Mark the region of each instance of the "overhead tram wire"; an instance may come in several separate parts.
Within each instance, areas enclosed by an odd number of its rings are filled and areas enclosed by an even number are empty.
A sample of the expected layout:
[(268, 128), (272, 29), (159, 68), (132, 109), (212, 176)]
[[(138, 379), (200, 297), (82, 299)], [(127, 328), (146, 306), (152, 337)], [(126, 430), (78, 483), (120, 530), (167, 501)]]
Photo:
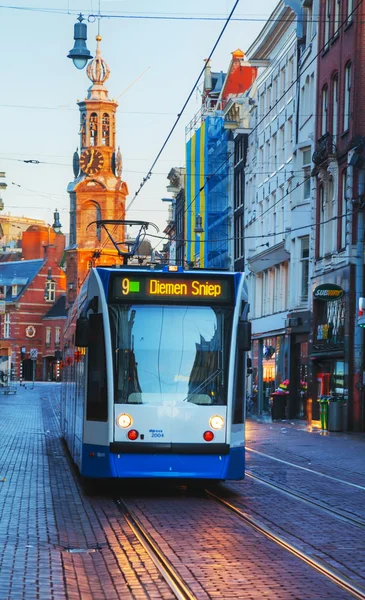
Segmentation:
[[(137, 191), (131, 201), (127, 206), (126, 211), (130, 208), (133, 203), (148, 179), (152, 176), (152, 171), (154, 167), (166, 146), (170, 138), (182, 116), (188, 103), (193, 95), (204, 72), (207, 64), (205, 63), (200, 72), (189, 94), (176, 118), (175, 122), (172, 127), (151, 166), (146, 176), (142, 181)], [(236, 0), (234, 5), (229, 15), (226, 20), (224, 25), (207, 59), (207, 63), (209, 62), (225, 31), (240, 0)]]
[[(337, 38), (339, 31), (348, 24), (349, 20), (352, 20), (355, 13), (359, 8), (363, 4), (364, 0), (359, 0), (359, 2), (350, 14), (343, 21), (329, 39), (319, 50), (313, 58), (298, 75), (294, 81), (290, 84), (278, 99), (269, 109), (266, 113), (250, 132), (254, 133), (272, 111), (286, 95), (289, 90), (299, 81), (301, 77), (319, 56), (335, 38)], [(233, 149), (217, 168), (213, 174), (206, 180), (184, 211), (183, 216), (199, 196), (210, 179), (219, 172), (219, 171), (230, 159), (234, 153)], [(280, 198), (270, 207), (266, 210), (264, 214), (276, 206), (278, 202), (284, 198)], [(250, 224), (254, 223), (263, 216), (261, 214), (260, 217), (256, 217)], [(159, 246), (162, 240), (152, 249), (154, 250)], [(166, 241), (169, 239), (167, 236), (163, 239)], [(307, 179), (300, 183), (305, 183)]]
[[(99, 18), (111, 19), (154, 20), (177, 21), (192, 21), (205, 22), (226, 21), (226, 16), (206, 16), (180, 14), (173, 13), (167, 14), (149, 13), (151, 14), (141, 13), (129, 13), (125, 11), (118, 13), (118, 11), (105, 11), (102, 13), (89, 13), (87, 9), (82, 11), (88, 15), (89, 22), (94, 22)], [(0, 5), (0, 9), (42, 13), (53, 15), (61, 15), (70, 16), (79, 14), (81, 10), (73, 10), (61, 8), (31, 7), (11, 5)], [(286, 22), (286, 18), (279, 18), (247, 16), (242, 17), (238, 16), (232, 18), (231, 21), (236, 22), (261, 22), (265, 23), (270, 22)], [(326, 19), (321, 18), (320, 15), (313, 15), (311, 21), (317, 23), (329, 22), (332, 23), (337, 23), (338, 19), (334, 18)]]
[[(196, 88), (205, 70), (206, 64), (205, 63), (198, 76), (189, 94), (176, 118), (176, 119), (168, 134), (146, 175), (142, 181), (134, 196), (127, 206), (125, 213), (129, 210), (132, 205), (147, 181), (149, 180), (153, 173), (152, 174), (153, 169), (165, 148), (184, 112), (187, 105), (195, 91)], [(210, 60), (224, 33), (240, 0), (235, 0), (234, 5), (218, 37), (215, 42), (206, 62)], [(101, 247), (101, 251), (106, 246), (107, 241), (106, 239)], [(115, 227), (113, 231), (115, 231)]]

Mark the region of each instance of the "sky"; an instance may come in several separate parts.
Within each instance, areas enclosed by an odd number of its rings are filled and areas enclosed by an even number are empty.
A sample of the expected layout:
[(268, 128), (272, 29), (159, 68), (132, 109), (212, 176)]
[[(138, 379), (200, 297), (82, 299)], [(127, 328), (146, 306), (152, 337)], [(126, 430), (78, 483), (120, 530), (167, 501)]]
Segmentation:
[[(3, 193), (4, 213), (41, 219), (52, 225), (54, 209), (58, 208), (64, 233), (69, 232), (69, 200), (66, 190), (68, 183), (73, 180), (72, 157), (79, 142), (79, 112), (76, 102), (85, 98), (90, 83), (85, 70), (79, 72), (66, 56), (73, 45), (73, 29), (77, 14), (81, 12), (87, 17), (98, 12), (99, 0), (17, 0), (4, 4), (0, 1), (0, 49), (2, 58), (0, 108), (0, 171), (6, 171), (7, 190)], [(234, 0), (123, 0), (100, 0), (100, 12), (109, 16), (100, 20), (101, 46), (103, 56), (112, 71), (105, 85), (111, 98), (118, 99), (117, 124), (117, 141), (123, 156), (123, 177), (129, 188), (128, 204), (151, 166), (186, 99), (223, 26), (225, 21), (164, 20), (115, 18), (109, 15), (166, 15), (192, 17), (227, 17), (234, 4)], [(168, 173), (171, 168), (185, 165), (185, 128), (201, 105), (201, 96), (195, 91), (173, 135), (155, 167), (152, 175), (129, 210), (126, 218), (147, 220), (156, 224), (162, 232), (166, 225), (168, 205), (160, 200), (171, 195), (166, 191)], [(277, 0), (257, 0), (255, 4), (246, 0), (240, 0), (233, 17), (254, 20), (230, 22), (212, 58), (212, 71), (227, 71), (231, 57), (231, 52), (239, 48), (245, 52), (257, 36), (276, 5)], [(95, 55), (97, 23), (88, 22), (88, 44), (91, 54)], [(19, 10), (3, 8), (8, 5), (32, 10)], [(40, 164), (23, 163), (24, 160), (40, 160)], [(49, 10), (44, 12), (33, 8)]]

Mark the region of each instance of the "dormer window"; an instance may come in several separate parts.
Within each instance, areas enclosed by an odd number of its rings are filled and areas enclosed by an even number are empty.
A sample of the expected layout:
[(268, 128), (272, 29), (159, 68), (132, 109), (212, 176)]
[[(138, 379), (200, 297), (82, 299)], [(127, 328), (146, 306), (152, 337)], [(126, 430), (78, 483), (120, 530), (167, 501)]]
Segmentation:
[(110, 145), (110, 121), (109, 114), (105, 113), (104, 112), (102, 119), (102, 143), (105, 147)]
[(98, 118), (97, 113), (91, 113), (90, 120), (90, 146), (97, 146), (98, 144)]
[(46, 288), (44, 297), (46, 302), (53, 302), (55, 301), (56, 289), (56, 284), (55, 282), (51, 280), (46, 282)]
[(18, 294), (18, 286), (16, 285), (12, 285), (12, 289), (11, 293), (12, 297), (16, 297)]

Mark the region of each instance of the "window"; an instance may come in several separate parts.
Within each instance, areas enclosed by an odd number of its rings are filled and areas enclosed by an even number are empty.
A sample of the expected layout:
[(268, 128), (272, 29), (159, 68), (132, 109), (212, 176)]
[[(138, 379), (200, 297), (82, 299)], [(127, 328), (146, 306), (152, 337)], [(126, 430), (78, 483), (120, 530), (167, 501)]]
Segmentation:
[(98, 144), (98, 118), (97, 113), (91, 113), (90, 120), (90, 146), (97, 146)]
[(308, 45), (310, 42), (312, 35), (312, 24), (313, 26), (312, 19), (312, 6), (308, 6), (305, 10), (306, 28), (306, 44)]
[(51, 327), (46, 327), (45, 338), (45, 343), (48, 348), (51, 344)]
[(278, 137), (278, 145), (277, 152), (278, 166), (280, 167), (284, 162), (284, 127), (279, 128)]
[(338, 75), (336, 74), (333, 78), (332, 82), (333, 104), (332, 127), (333, 143), (335, 144), (337, 143), (338, 125)]
[(59, 347), (60, 345), (61, 332), (61, 328), (60, 327), (56, 327), (55, 330), (55, 346)]
[(354, 8), (353, 0), (348, 0), (347, 11), (348, 18), (347, 21), (348, 24), (352, 22), (353, 18), (353, 15), (352, 15)]
[(81, 138), (81, 146), (82, 148), (86, 147), (86, 114), (84, 113), (82, 113), (81, 118), (80, 132)]
[(303, 178), (303, 199), (305, 200), (311, 198), (311, 148), (307, 148), (302, 150), (302, 156)]
[[(107, 421), (108, 417), (107, 390), (105, 343), (104, 339), (103, 314), (92, 314), (89, 316), (90, 326), (90, 341), (88, 351), (88, 362), (87, 395), (86, 419), (90, 421)], [(128, 378), (128, 386), (134, 384)]]
[(328, 48), (328, 44), (330, 37), (331, 15), (331, 4), (332, 0), (326, 0), (325, 9), (325, 15), (324, 32), (325, 52)]
[(300, 239), (300, 277), (301, 281), (300, 286), (301, 291), (300, 302), (304, 303), (308, 301), (309, 289), (309, 235)]
[(10, 338), (10, 315), (9, 313), (5, 313), (4, 315), (3, 326), (3, 335), (4, 339), (6, 339)]
[(18, 294), (18, 286), (16, 285), (12, 285), (12, 289), (11, 293), (12, 297), (16, 297)]
[(110, 121), (108, 113), (104, 113), (102, 117), (102, 143), (105, 147), (110, 145)]
[(285, 66), (280, 72), (280, 102), (279, 107), (281, 108), (284, 106), (285, 102), (286, 82), (286, 71)]
[(340, 0), (335, 0), (334, 11), (334, 22), (333, 37), (337, 37), (339, 35), (340, 21)]
[(343, 127), (343, 131), (347, 131), (349, 128), (350, 119), (351, 101), (351, 78), (352, 70), (351, 63), (348, 63), (345, 68), (345, 78), (344, 101), (344, 112)]
[(272, 145), (271, 143), (272, 153), (270, 169), (272, 172), (272, 170), (276, 171), (277, 165), (277, 137), (275, 134), (272, 138)]
[(53, 281), (47, 281), (46, 284), (45, 298), (46, 302), (53, 302), (55, 301), (56, 293), (56, 283)]
[(328, 115), (328, 89), (327, 85), (323, 87), (322, 94), (322, 121), (321, 134), (323, 135), (327, 133), (328, 119), (327, 121)]
[(340, 209), (339, 213), (341, 217), (339, 225), (340, 225), (340, 249), (344, 249), (346, 246), (346, 224), (347, 202), (347, 170), (345, 169), (342, 174), (342, 191), (340, 199)]

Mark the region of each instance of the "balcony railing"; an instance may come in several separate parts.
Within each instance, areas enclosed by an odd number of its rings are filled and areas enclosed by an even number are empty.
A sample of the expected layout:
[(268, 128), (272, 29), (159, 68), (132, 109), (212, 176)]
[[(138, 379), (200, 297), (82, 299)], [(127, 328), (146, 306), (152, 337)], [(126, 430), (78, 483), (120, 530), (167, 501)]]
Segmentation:
[(328, 132), (318, 139), (316, 148), (313, 154), (312, 159), (314, 164), (318, 167), (324, 163), (329, 160), (336, 155), (337, 149), (335, 144), (333, 135)]

